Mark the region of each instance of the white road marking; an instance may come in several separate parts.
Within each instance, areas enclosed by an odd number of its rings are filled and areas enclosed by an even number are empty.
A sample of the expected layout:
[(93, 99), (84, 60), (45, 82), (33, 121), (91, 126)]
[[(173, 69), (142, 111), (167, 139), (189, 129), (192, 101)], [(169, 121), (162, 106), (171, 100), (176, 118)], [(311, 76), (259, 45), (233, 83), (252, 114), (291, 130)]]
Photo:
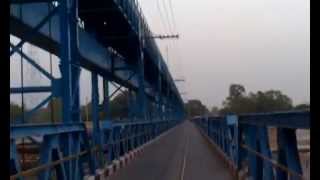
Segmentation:
[(184, 180), (185, 168), (186, 164), (186, 160), (188, 153), (189, 138), (188, 134), (187, 133), (186, 142), (186, 146), (183, 162), (182, 169), (181, 173), (180, 180)]

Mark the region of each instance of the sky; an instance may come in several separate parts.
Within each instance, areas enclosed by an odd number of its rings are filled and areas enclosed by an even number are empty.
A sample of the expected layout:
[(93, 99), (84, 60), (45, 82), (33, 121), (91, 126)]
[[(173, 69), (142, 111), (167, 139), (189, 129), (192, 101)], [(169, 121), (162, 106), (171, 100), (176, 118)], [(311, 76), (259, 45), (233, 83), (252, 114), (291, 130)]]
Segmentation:
[[(154, 34), (179, 34), (180, 39), (157, 40), (160, 49), (168, 64), (174, 79), (185, 79), (185, 82), (178, 82), (177, 86), (182, 93), (184, 100), (199, 99), (209, 108), (215, 106), (222, 107), (222, 101), (228, 96), (228, 89), (231, 83), (242, 84), (248, 92), (264, 91), (272, 89), (279, 90), (291, 97), (295, 104), (310, 102), (310, 1), (298, 0), (177, 0), (138, 0), (149, 25)], [(90, 73), (82, 70), (81, 81), (81, 103), (90, 101), (91, 89), (87, 88), (90, 81)], [(49, 55), (45, 52), (38, 49), (29, 51), (42, 66), (48, 69)], [(49, 81), (32, 73), (24, 78), (26, 82), (37, 84), (47, 85)], [(10, 68), (11, 74), (11, 86), (19, 85), (19, 77), (20, 71), (16, 68)], [(30, 95), (26, 100), (35, 104), (41, 100)], [(11, 67), (18, 67), (20, 61), (11, 61)], [(24, 68), (32, 71), (31, 66), (25, 63)], [(57, 58), (53, 56), (53, 64), (57, 67)], [(42, 99), (49, 95), (43, 93)], [(18, 96), (11, 99), (19, 99)], [(59, 72), (55, 72), (58, 77)]]
[[(209, 109), (213, 106), (221, 107), (223, 101), (228, 94), (229, 85), (236, 82), (245, 86), (247, 92), (263, 91), (272, 89), (279, 90), (291, 97), (294, 104), (309, 102), (310, 98), (310, 1), (297, 0), (171, 0), (139, 0), (147, 20), (155, 34), (180, 34), (180, 40), (164, 40), (158, 41), (163, 55), (167, 55), (166, 49), (168, 45), (169, 67), (175, 78), (185, 78), (185, 83), (178, 84), (180, 91), (188, 93), (183, 99), (200, 99)], [(170, 10), (170, 2), (173, 10), (173, 16)]]

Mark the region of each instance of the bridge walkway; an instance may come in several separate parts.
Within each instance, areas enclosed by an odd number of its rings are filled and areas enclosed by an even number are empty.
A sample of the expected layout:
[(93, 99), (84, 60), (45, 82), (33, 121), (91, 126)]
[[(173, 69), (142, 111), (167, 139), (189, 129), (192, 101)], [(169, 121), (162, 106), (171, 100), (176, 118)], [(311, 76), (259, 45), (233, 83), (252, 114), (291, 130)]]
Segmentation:
[(186, 121), (173, 129), (165, 135), (153, 143), (146, 147), (142, 155), (130, 163), (125, 167), (121, 169), (115, 174), (110, 177), (110, 180), (189, 180), (213, 180), (211, 179), (225, 180), (234, 179), (226, 165), (222, 161), (221, 157), (211, 149), (205, 139), (201, 135), (198, 129), (189, 121)]

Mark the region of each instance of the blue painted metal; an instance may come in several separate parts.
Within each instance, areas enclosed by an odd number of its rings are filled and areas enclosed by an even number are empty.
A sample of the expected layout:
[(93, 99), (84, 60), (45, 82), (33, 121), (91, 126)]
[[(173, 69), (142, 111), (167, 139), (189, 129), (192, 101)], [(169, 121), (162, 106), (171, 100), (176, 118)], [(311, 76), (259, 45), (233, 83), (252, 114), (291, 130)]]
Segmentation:
[[(116, 55), (115, 67), (121, 67), (126, 65), (127, 61), (134, 60), (119, 57), (119, 56), (109, 49), (107, 43), (105, 46), (100, 44), (95, 37), (87, 32), (82, 28), (78, 27), (79, 48), (80, 60), (79, 64), (84, 67), (90, 70), (96, 71), (104, 76), (110, 76), (109, 78), (119, 84), (127, 86), (136, 90), (139, 86), (137, 76), (128, 81), (125, 80), (128, 78), (128, 71), (119, 71), (112, 74), (111, 62), (112, 57)], [(23, 5), (23, 11), (22, 16), (29, 17), (19, 21), (19, 17), (18, 4), (11, 5), (10, 17), (10, 21), (12, 25), (11, 34), (18, 36), (22, 36), (21, 29), (37, 27), (40, 18), (45, 16), (48, 14), (47, 5), (44, 3), (34, 3), (31, 5)], [(50, 51), (54, 54), (58, 55), (58, 48), (53, 48), (59, 46), (61, 44), (60, 33), (60, 25), (58, 16), (53, 16), (51, 20), (52, 33), (50, 37), (47, 27), (41, 28), (37, 33), (37, 39), (30, 39), (30, 43), (34, 44), (46, 50)], [(163, 89), (169, 89), (174, 94), (177, 102), (181, 105), (182, 100), (165, 63), (153, 39), (147, 37), (144, 50), (148, 53), (152, 53), (153, 55), (147, 54), (148, 60), (160, 62), (161, 69), (160, 73), (164, 84)], [(158, 67), (158, 63), (154, 62), (152, 66)], [(146, 80), (146, 84), (151, 83)], [(149, 98), (151, 96), (148, 91)]]
[[(31, 58), (21, 51), (18, 51), (21, 56), (25, 59), (34, 67), (39, 71), (45, 76), (49, 79), (52, 80), (54, 79), (50, 73), (49, 73), (45, 70), (39, 65), (32, 60)], [(10, 47), (14, 48), (15, 47), (11, 44), (13, 43), (10, 43)]]
[(10, 56), (12, 56), (25, 42), (30, 41), (30, 39), (34, 37), (35, 32), (36, 32), (47, 23), (50, 18), (55, 15), (59, 8), (57, 7), (55, 8), (51, 11), (50, 11), (48, 15), (43, 18), (32, 30), (27, 33), (26, 33), (24, 37), (22, 37), (22, 40), (15, 46), (14, 46), (10, 52)]
[[(295, 129), (286, 129), (280, 128), (278, 131), (278, 142), (279, 150), (278, 161), (287, 166), (287, 167), (300, 174), (302, 174), (302, 170), (299, 157), (297, 145), (297, 142), (295, 134)], [(288, 175), (278, 170), (277, 173), (277, 179), (288, 179)], [(294, 176), (289, 176), (291, 180), (298, 179), (300, 179)]]
[[(299, 157), (296, 135), (295, 133), (296, 129), (310, 129), (310, 111), (293, 111), (291, 112), (259, 113), (255, 114), (232, 115), (215, 117), (198, 117), (191, 120), (208, 135), (216, 145), (218, 145), (225, 154), (230, 162), (236, 167), (238, 171), (244, 168), (244, 163), (248, 162), (249, 175), (254, 179), (261, 180), (280, 179), (301, 179), (302, 173), (301, 163)], [(278, 147), (277, 164), (288, 169), (279, 168), (274, 162), (271, 162), (272, 158), (271, 150), (269, 144), (268, 133), (267, 128), (272, 127), (277, 128), (278, 134)]]
[[(244, 129), (245, 140), (245, 144), (249, 146), (251, 148), (255, 150), (259, 149), (258, 148), (257, 143), (257, 132), (255, 126), (251, 125), (247, 125)], [(255, 154), (249, 153), (248, 154), (249, 172), (252, 177), (256, 180), (256, 179), (261, 178), (261, 169), (259, 169), (258, 164), (258, 158)]]
[(250, 124), (258, 126), (261, 125), (275, 126), (277, 127), (290, 128), (309, 129), (310, 127), (310, 113), (306, 111), (294, 111), (290, 112), (284, 112), (266, 113), (262, 113), (248, 114), (240, 115), (239, 117), (242, 124)]
[[(23, 123), (18, 120), (10, 126), (11, 151), (10, 155), (11, 163), (11, 176), (21, 172), (21, 163), (17, 149), (20, 139), (40, 137), (40, 145), (39, 154), (41, 166), (84, 152), (84, 154), (57, 164), (52, 169), (48, 168), (35, 173), (42, 180), (52, 179), (54, 170), (58, 179), (75, 180), (81, 179), (88, 174), (95, 174), (95, 169), (100, 168), (157, 136), (180, 122), (184, 116), (183, 102), (165, 63), (155, 42), (151, 37), (151, 33), (137, 4), (133, 1), (113, 0), (107, 1), (106, 5), (115, 9), (114, 14), (106, 14), (105, 17), (112, 17), (117, 16), (120, 26), (113, 30), (117, 32), (127, 28), (126, 34), (134, 37), (125, 43), (119, 41), (120, 47), (114, 43), (100, 42), (104, 38), (99, 27), (79, 27), (79, 18), (85, 18), (84, 22), (89, 25), (93, 22), (80, 13), (87, 1), (79, 0), (58, 0), (55, 4), (51, 1), (35, 2), (12, 1), (10, 8), (10, 34), (20, 37), (21, 41), (16, 45), (11, 44), (11, 56), (17, 51), (30, 65), (34, 67), (51, 82), (51, 86), (40, 86), (10, 87), (11, 94), (28, 93), (50, 93), (50, 95), (25, 115), (29, 116), (55, 97), (62, 99), (62, 119), (59, 123), (41, 124)], [(130, 112), (127, 121), (115, 122), (110, 118), (110, 98), (108, 87), (112, 81), (130, 90)], [(26, 42), (33, 44), (59, 57), (59, 66), (62, 78), (55, 78), (26, 54), (17, 50)], [(80, 113), (79, 86), (81, 67), (89, 70), (92, 74), (92, 118), (91, 124), (93, 128), (87, 128)], [(98, 76), (104, 77), (104, 102), (101, 107), (99, 103)], [(136, 54), (130, 57), (126, 52), (133, 48)], [(106, 111), (106, 116), (102, 120), (99, 116), (100, 111)], [(154, 113), (152, 108), (147, 106), (151, 104), (159, 105)], [(100, 8), (98, 0), (89, 3)], [(130, 45), (131, 49), (123, 50), (122, 46), (126, 46), (126, 44)], [(22, 179), (19, 173), (17, 178)]]
[[(48, 136), (44, 136), (44, 140), (42, 144), (41, 143), (40, 159), (40, 163), (43, 164), (48, 164), (48, 163), (62, 158), (61, 155), (61, 147), (59, 143), (59, 140), (57, 135), (52, 135)], [(57, 174), (57, 178), (66, 179), (66, 175), (67, 171), (65, 168), (64, 163), (60, 164), (55, 167)], [(50, 179), (51, 173), (53, 172), (49, 169), (47, 169), (39, 173), (39, 179)]]
[(50, 99), (54, 96), (50, 95), (47, 97), (34, 107), (33, 109), (22, 115), (20, 115), (24, 117), (17, 117), (14, 122), (17, 124), (22, 123), (24, 123), (23, 120), (24, 119), (31, 117), (31, 115), (32, 115), (43, 106), (50, 101)]
[(12, 139), (16, 139), (24, 137), (33, 136), (39, 136), (50, 135), (66, 133), (78, 132), (85, 131), (85, 129), (84, 124), (80, 123), (76, 123), (70, 124), (60, 123), (62, 124), (28, 124), (12, 125), (10, 128), (10, 138)]
[[(268, 140), (268, 135), (267, 128), (265, 127), (258, 127), (257, 129), (258, 133), (257, 137), (259, 137), (258, 141), (259, 151), (261, 154), (270, 159), (272, 159), (272, 156)], [(270, 180), (274, 179), (273, 171), (271, 162), (263, 161), (263, 179), (266, 180)]]

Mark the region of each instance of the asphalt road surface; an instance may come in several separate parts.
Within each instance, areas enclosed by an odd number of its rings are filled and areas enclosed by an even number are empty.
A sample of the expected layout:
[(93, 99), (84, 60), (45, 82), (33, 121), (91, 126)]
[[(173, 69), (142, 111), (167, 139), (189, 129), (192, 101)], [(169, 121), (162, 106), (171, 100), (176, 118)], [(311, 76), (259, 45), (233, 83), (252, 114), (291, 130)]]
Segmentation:
[(142, 155), (120, 170), (109, 178), (111, 180), (215, 180), (229, 180), (234, 179), (224, 163), (222, 161), (220, 156), (211, 149), (205, 139), (201, 135), (198, 129), (190, 122), (186, 121), (152, 144), (146, 147)]

